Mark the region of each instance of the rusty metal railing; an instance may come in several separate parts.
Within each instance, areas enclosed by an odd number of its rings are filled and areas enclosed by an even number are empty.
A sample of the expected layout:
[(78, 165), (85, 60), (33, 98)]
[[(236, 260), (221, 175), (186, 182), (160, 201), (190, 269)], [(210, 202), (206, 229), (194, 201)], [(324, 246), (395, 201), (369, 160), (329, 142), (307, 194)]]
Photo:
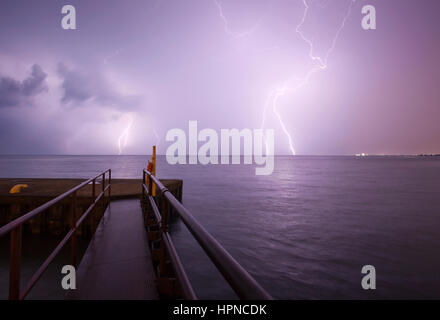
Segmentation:
[[(10, 234), (10, 255), (9, 278), (9, 300), (20, 300), (24, 299), (46, 270), (49, 265), (69, 240), (71, 243), (71, 264), (76, 266), (77, 262), (77, 242), (76, 231), (81, 224), (99, 202), (100, 200), (104, 198), (107, 191), (109, 200), (111, 195), (111, 168), (105, 171), (73, 188), (50, 201), (31, 211), (14, 220), (0, 228), (0, 237)], [(21, 261), (22, 239), (22, 230), (23, 224), (63, 200), (70, 196), (72, 201), (70, 214), (71, 218), (70, 230), (48, 257), (33, 275), (22, 291), (20, 284)], [(92, 203), (80, 218), (78, 217), (77, 202), (77, 192), (90, 183), (92, 184)], [(98, 196), (96, 196), (96, 180), (101, 179), (102, 189)], [(106, 186), (106, 176), (107, 172), (109, 182)]]
[[(198, 221), (193, 216), (174, 196), (156, 177), (147, 170), (143, 170), (143, 196), (148, 198), (150, 204), (154, 215), (157, 221), (161, 223), (161, 263), (163, 264), (165, 248), (171, 260), (178, 281), (182, 289), (184, 297), (192, 300), (197, 298), (182, 265), (172, 242), (167, 227), (167, 220), (168, 204), (172, 207), (179, 216), (188, 229), (231, 287), (236, 293), (240, 299), (262, 300), (273, 299), (256, 281), (221, 245), (212, 235), (208, 233)], [(155, 198), (151, 194), (153, 182), (156, 186), (156, 193), (160, 194), (161, 202), (161, 210), (158, 209)]]

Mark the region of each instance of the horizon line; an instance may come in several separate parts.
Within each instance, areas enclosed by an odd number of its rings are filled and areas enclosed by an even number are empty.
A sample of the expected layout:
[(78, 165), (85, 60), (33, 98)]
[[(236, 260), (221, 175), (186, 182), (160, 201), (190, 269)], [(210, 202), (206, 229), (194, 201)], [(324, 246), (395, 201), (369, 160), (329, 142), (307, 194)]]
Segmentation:
[[(294, 154), (296, 155), (288, 154), (276, 154), (272, 156), (288, 156), (292, 157), (303, 156), (350, 156), (365, 157), (369, 157), (376, 156), (374, 157), (385, 156), (440, 156), (440, 153), (427, 153), (407, 154), (401, 153), (403, 154), (394, 153), (396, 154), (364, 154), (365, 155), (360, 154)], [(15, 154), (14, 153), (8, 154), (1, 154), (0, 152), (0, 156), (117, 156), (150, 156), (153, 154), (125, 154), (121, 155), (117, 154), (61, 154), (47, 153), (19, 154), (21, 153)], [(241, 157), (250, 156), (254, 156), (254, 154), (250, 155), (243, 155), (230, 155), (226, 156), (218, 155), (212, 155), (215, 157), (235, 157), (239, 156)], [(195, 154), (196, 155), (185, 155), (185, 157), (196, 157), (199, 155)], [(157, 156), (166, 156), (166, 154), (157, 154)], [(267, 156), (266, 154), (262, 156)]]

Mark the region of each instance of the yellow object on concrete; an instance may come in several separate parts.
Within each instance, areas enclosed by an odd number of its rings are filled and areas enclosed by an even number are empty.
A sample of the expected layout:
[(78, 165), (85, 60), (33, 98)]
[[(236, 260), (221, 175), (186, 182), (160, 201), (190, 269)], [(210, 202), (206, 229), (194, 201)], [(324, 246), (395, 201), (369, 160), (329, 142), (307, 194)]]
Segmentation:
[(10, 189), (9, 193), (12, 194), (20, 193), (22, 189), (28, 188), (28, 185), (26, 184), (18, 184), (14, 186)]

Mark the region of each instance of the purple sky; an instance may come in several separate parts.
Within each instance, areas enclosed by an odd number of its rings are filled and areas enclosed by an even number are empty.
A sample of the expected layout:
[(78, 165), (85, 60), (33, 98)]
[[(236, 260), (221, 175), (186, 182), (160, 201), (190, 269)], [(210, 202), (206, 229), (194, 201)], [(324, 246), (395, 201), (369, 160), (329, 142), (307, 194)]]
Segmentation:
[[(302, 0), (145, 0), (116, 1), (104, 0), (75, 1), (43, 0), (36, 1), (2, 0), (0, 4), (0, 154), (119, 154), (118, 138), (126, 132), (121, 142), (122, 154), (149, 154), (153, 143), (158, 143), (159, 153), (164, 153), (170, 143), (164, 142), (167, 131), (173, 128), (187, 129), (189, 120), (198, 120), (199, 128), (261, 128), (266, 106), (265, 128), (275, 129), (276, 154), (290, 154), (289, 142), (272, 107), (271, 95), (285, 85), (294, 89), (316, 63), (309, 56), (310, 47), (296, 30), (304, 15), (305, 8)], [(276, 108), (290, 136), (297, 154), (395, 154), (440, 153), (440, 92), (439, 87), (440, 27), (438, 22), (440, 0), (357, 0), (329, 57), (327, 69), (314, 73), (306, 84), (279, 97)], [(314, 46), (314, 55), (323, 57), (330, 48), (352, 0), (308, 0), (310, 8), (300, 31)], [(61, 28), (61, 8), (65, 3), (76, 6), (78, 30), (68, 31)], [(366, 31), (361, 28), (361, 8), (367, 4), (375, 5), (377, 12), (377, 30)]]

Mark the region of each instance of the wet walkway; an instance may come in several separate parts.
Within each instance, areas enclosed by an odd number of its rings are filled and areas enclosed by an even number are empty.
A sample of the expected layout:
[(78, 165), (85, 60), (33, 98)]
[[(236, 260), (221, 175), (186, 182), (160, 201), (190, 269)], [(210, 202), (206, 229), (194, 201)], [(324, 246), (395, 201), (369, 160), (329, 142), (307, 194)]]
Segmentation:
[(158, 299), (155, 281), (155, 275), (148, 243), (147, 234), (144, 225), (141, 205), (139, 199), (131, 199), (129, 200), (119, 200), (111, 202), (104, 215), (77, 270), (77, 288), (74, 295), (74, 299), (128, 299), (132, 300), (149, 299)]

